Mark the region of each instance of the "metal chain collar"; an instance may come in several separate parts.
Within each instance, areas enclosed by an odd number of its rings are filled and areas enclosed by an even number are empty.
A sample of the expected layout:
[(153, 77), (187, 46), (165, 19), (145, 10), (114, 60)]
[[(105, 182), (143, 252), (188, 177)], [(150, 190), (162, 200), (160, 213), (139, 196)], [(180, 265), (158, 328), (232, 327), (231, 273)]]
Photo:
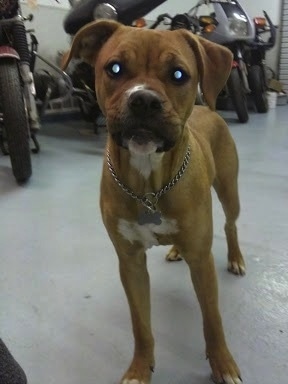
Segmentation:
[(112, 164), (109, 150), (107, 149), (106, 155), (108, 167), (114, 179), (124, 192), (126, 192), (130, 197), (139, 202), (147, 209), (152, 212), (156, 212), (157, 208), (156, 207), (158, 201), (161, 196), (165, 194), (169, 191), (176, 185), (183, 175), (189, 163), (191, 151), (189, 146), (188, 146), (182, 165), (177, 173), (169, 183), (156, 192), (148, 192), (143, 196), (139, 196), (135, 194), (132, 190), (120, 181)]

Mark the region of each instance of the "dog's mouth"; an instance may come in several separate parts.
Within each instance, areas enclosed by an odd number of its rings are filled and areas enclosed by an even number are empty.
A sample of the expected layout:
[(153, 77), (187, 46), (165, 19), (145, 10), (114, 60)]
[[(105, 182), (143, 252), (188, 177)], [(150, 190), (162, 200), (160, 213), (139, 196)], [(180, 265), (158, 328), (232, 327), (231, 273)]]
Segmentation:
[(132, 141), (136, 143), (141, 146), (141, 145), (145, 145), (149, 142), (155, 142), (158, 140), (157, 139), (153, 133), (153, 132), (147, 130), (141, 129), (139, 129), (134, 132), (128, 133), (126, 135), (124, 134), (123, 138), (129, 141)]
[(143, 130), (138, 130), (132, 134), (127, 134), (123, 136), (123, 142), (124, 146), (128, 148), (130, 152), (138, 154), (142, 154), (144, 155), (154, 153), (161, 150), (163, 147), (163, 140), (157, 137), (153, 132), (141, 129)]
[(124, 148), (129, 150), (131, 152), (144, 155), (154, 153), (165, 152), (172, 148), (175, 144), (175, 140), (171, 140), (167, 138), (163, 137), (159, 135), (153, 131), (146, 129), (139, 128), (137, 129), (131, 129), (123, 131), (121, 130), (111, 133), (112, 137), (116, 144)]
[(153, 153), (166, 152), (174, 146), (174, 141), (169, 140), (162, 137), (159, 137), (150, 131), (144, 130), (138, 130), (132, 133), (125, 133), (119, 132), (112, 134), (112, 137), (117, 144), (122, 147), (127, 149), (131, 152), (144, 155)]

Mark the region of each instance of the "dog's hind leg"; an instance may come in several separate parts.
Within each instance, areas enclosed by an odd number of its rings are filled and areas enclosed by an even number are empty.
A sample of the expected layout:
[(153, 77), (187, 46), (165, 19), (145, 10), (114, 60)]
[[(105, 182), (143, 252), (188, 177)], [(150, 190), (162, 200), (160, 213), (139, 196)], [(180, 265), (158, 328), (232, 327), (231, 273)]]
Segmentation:
[(217, 175), (213, 185), (215, 189), (224, 211), (226, 219), (225, 228), (228, 250), (228, 271), (237, 275), (245, 275), (245, 263), (239, 246), (237, 232), (236, 221), (240, 212), (240, 205), (239, 201), (237, 177), (238, 175), (238, 163), (237, 154), (231, 151), (226, 164), (222, 164), (219, 166), (216, 161), (216, 173)]

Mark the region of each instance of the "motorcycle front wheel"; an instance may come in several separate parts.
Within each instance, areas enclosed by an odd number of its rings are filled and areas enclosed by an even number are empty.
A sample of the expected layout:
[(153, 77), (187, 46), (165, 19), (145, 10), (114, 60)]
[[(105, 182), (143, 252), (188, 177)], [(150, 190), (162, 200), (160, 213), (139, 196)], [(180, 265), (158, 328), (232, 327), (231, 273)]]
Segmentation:
[(30, 151), (28, 118), (24, 100), (23, 88), (21, 83), (19, 70), (17, 62), (15, 59), (7, 58), (2, 58), (0, 61), (0, 98), (1, 110), (3, 114), (3, 121), (13, 173), (18, 183), (23, 183), (28, 180), (32, 173), (31, 155)]
[(238, 68), (232, 68), (230, 75), (228, 79), (227, 84), (228, 90), (230, 95), (236, 112), (238, 117), (239, 122), (243, 123), (247, 122), (249, 118), (248, 111), (247, 100), (244, 88), (242, 82), (242, 80), (239, 73)]
[(248, 70), (248, 80), (255, 106), (258, 113), (266, 113), (268, 110), (268, 102), (266, 92), (267, 89), (266, 84), (265, 76), (263, 68), (262, 69), (260, 65), (252, 65)]

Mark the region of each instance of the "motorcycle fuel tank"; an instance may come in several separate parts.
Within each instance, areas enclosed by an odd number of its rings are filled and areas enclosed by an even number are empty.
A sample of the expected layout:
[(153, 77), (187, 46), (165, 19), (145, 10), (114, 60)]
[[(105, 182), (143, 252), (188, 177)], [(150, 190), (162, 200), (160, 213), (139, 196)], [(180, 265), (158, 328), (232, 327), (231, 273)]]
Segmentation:
[[(94, 12), (96, 7), (100, 4), (105, 4), (115, 10), (114, 15), (114, 19), (124, 24), (129, 25), (136, 19), (144, 16), (158, 6), (167, 0), (113, 0), (109, 1), (101, 0), (82, 0), (75, 3), (75, 4), (64, 20), (64, 30), (69, 34), (73, 35), (82, 27), (86, 24), (94, 20)], [(105, 17), (104, 13), (103, 17)]]

